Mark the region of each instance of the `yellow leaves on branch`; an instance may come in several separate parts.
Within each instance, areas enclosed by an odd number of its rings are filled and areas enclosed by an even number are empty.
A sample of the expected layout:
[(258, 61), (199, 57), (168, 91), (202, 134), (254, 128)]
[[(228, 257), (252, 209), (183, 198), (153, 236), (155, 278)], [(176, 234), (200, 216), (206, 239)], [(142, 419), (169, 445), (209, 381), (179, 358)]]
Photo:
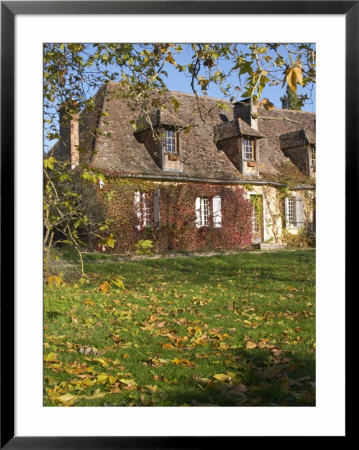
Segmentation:
[(172, 52), (169, 52), (166, 57), (165, 60), (166, 61), (172, 64), (176, 67), (177, 67), (177, 63), (174, 59), (171, 53)]
[(288, 67), (284, 72), (284, 76), (282, 88), (285, 84), (287, 81), (287, 83), (291, 89), (295, 92), (297, 92), (297, 84), (303, 85), (302, 84), (303, 80), (302, 79), (302, 69), (300, 64), (296, 62), (292, 67)]

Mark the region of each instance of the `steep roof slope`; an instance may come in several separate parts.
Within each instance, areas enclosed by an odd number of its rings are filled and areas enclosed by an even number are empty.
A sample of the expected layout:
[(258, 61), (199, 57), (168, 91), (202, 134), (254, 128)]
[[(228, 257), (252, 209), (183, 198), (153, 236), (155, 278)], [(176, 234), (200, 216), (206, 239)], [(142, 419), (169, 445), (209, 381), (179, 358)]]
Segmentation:
[[(120, 175), (167, 177), (215, 180), (240, 181), (244, 178), (223, 151), (219, 150), (214, 141), (214, 127), (227, 121), (233, 121), (233, 108), (229, 102), (224, 102), (229, 110), (218, 107), (216, 99), (175, 92), (170, 92), (164, 100), (168, 107), (165, 111), (166, 123), (181, 124), (185, 125), (191, 122), (191, 127), (188, 133), (181, 132), (181, 158), (183, 165), (183, 172), (179, 173), (165, 172), (157, 165), (143, 143), (139, 141), (130, 122), (138, 119), (141, 114), (137, 111), (132, 111), (123, 97), (116, 95), (117, 83), (109, 83), (103, 91), (101, 112), (106, 114), (100, 118), (98, 126), (102, 133), (110, 133), (112, 137), (97, 136), (94, 146), (94, 154), (90, 160), (90, 166), (100, 169), (109, 174)], [(308, 179), (284, 154), (280, 147), (279, 136), (304, 128), (310, 133), (315, 134), (315, 113), (274, 109), (270, 111), (260, 108), (258, 124), (260, 133), (266, 137), (259, 140), (260, 176), (245, 177), (246, 180), (256, 180), (278, 182), (296, 180), (298, 184), (308, 183)], [(175, 111), (171, 102), (174, 96), (181, 106)]]

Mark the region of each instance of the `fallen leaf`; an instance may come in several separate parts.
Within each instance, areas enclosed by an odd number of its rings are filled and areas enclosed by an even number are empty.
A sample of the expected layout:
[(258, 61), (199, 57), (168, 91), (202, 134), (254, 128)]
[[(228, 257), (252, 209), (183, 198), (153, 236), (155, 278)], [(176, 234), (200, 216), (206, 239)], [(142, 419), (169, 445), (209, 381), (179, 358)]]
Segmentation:
[(247, 387), (246, 386), (242, 384), (237, 384), (239, 385), (236, 385), (228, 391), (228, 394), (238, 396), (243, 396), (246, 391), (247, 391)]
[(253, 349), (257, 347), (257, 344), (256, 343), (251, 341), (247, 341), (246, 346), (247, 349)]
[(53, 362), (57, 362), (57, 355), (55, 353), (51, 352), (45, 355), (44, 356), (44, 361), (47, 362), (51, 363)]
[(227, 374), (215, 374), (217, 375), (213, 375), (213, 379), (214, 378), (219, 381), (223, 382), (225, 381), (229, 381), (231, 378), (232, 377)]

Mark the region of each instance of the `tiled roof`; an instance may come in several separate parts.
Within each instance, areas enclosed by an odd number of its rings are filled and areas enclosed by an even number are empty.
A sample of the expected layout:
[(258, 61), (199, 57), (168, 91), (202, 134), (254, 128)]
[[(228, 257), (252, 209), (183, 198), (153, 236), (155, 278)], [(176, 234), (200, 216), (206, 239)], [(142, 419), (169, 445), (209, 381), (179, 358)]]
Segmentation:
[[(241, 120), (234, 123), (232, 105), (228, 102), (222, 102), (227, 108), (219, 107), (217, 99), (176, 92), (167, 93), (167, 109), (161, 111), (158, 123), (182, 127), (190, 121), (191, 125), (189, 131), (180, 133), (183, 172), (179, 173), (163, 172), (136, 134), (131, 123), (140, 120), (141, 112), (131, 110), (126, 100), (113, 94), (117, 87), (116, 83), (109, 83), (106, 89), (102, 91), (101, 111), (108, 114), (99, 118), (98, 127), (105, 133), (111, 133), (111, 138), (98, 135), (93, 145), (94, 153), (90, 160), (90, 165), (109, 174), (156, 177), (169, 175), (183, 179), (189, 178), (195, 179), (239, 181), (245, 179), (279, 182), (295, 179), (299, 183), (308, 184), (308, 179), (281, 150), (280, 136), (305, 129), (310, 143), (315, 137), (315, 113), (275, 109), (268, 111), (262, 108), (258, 110), (258, 132)], [(219, 150), (216, 141), (215, 130), (220, 130), (222, 136), (240, 134), (258, 137), (260, 172), (259, 176), (243, 177), (223, 151)], [(180, 105), (175, 112), (171, 100), (174, 96)], [(82, 136), (86, 133), (82, 126)]]

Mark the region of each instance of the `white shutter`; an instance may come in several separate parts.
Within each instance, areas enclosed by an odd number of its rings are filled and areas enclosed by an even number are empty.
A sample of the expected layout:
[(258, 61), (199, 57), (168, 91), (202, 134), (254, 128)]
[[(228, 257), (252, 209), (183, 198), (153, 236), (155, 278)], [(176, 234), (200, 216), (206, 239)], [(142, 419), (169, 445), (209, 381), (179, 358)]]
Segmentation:
[(303, 201), (301, 197), (296, 197), (294, 202), (295, 208), (294, 215), (295, 213), (295, 226), (299, 228), (303, 227), (304, 223), (303, 214)]
[(214, 197), (213, 198), (213, 226), (217, 228), (222, 226), (222, 219), (221, 202), (221, 198), (220, 196), (216, 196)]
[(138, 225), (137, 223), (136, 227), (139, 231), (141, 228), (141, 215), (142, 217), (141, 210), (141, 193), (138, 191), (134, 193), (134, 206), (136, 215), (138, 220)]
[(154, 224), (155, 226), (159, 226), (160, 222), (160, 191), (157, 189), (154, 193), (154, 211), (153, 209), (154, 217)]
[(201, 201), (200, 197), (197, 197), (195, 203), (196, 221), (195, 220), (196, 226), (198, 229), (201, 225)]
[(288, 202), (289, 200), (286, 196), (285, 201), (285, 228), (288, 228), (289, 224), (288, 215)]

